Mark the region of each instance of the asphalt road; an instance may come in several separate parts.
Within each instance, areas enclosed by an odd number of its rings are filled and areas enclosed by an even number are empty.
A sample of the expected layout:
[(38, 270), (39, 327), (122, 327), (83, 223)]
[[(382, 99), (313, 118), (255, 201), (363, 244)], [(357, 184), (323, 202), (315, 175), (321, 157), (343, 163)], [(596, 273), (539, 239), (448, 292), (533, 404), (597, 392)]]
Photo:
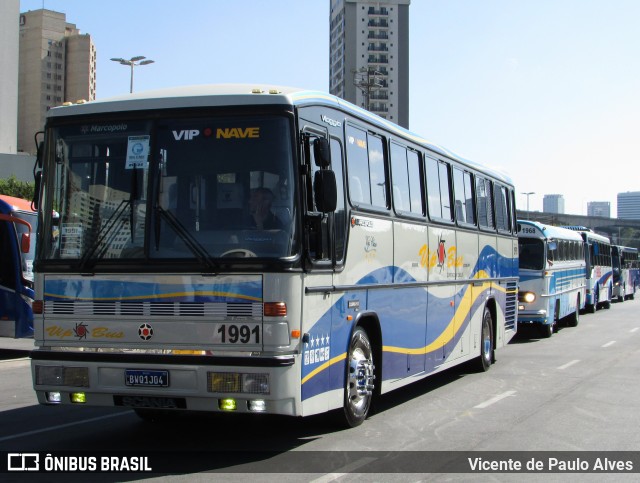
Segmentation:
[[(602, 473), (534, 474), (518, 475), (518, 479), (553, 481), (555, 477), (589, 481), (633, 479), (640, 470), (640, 383), (640, 299), (612, 305), (611, 309), (581, 316), (578, 328), (563, 327), (549, 339), (538, 339), (536, 332), (522, 330), (513, 342), (497, 353), (497, 361), (487, 373), (477, 373), (464, 366), (439, 374), (382, 397), (374, 413), (362, 426), (347, 430), (338, 428), (327, 415), (302, 419), (271, 416), (199, 415), (159, 424), (144, 423), (130, 410), (119, 409), (38, 406), (31, 385), (30, 364), (24, 347), (0, 349), (0, 452), (22, 452), (106, 455), (117, 451), (133, 455), (150, 454), (156, 467), (162, 467), (164, 454), (168, 462), (180, 455), (179, 475), (170, 477), (175, 481), (209, 480), (223, 475), (209, 471), (225, 471), (225, 481), (249, 481), (261, 472), (261, 480), (284, 481), (366, 481), (469, 480), (513, 481), (513, 473), (468, 473), (455, 464), (434, 476), (430, 457), (440, 461), (474, 456), (525, 458), (559, 456), (560, 463), (580, 457), (615, 456), (614, 451), (630, 462), (634, 475), (606, 472)], [(141, 474), (109, 474), (102, 477), (116, 481), (143, 479)]]

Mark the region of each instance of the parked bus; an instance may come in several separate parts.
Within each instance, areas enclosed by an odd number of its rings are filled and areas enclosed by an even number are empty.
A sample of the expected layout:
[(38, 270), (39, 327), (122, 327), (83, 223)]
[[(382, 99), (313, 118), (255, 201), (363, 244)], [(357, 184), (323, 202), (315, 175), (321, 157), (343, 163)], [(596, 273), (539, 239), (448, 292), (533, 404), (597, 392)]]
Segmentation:
[(543, 337), (551, 337), (561, 319), (565, 319), (569, 326), (577, 326), (579, 322), (579, 312), (584, 309), (586, 290), (586, 266), (583, 239), (578, 233), (562, 228), (542, 224), (538, 222), (518, 220), (519, 274), (520, 278), (518, 324), (538, 324)]
[(613, 286), (613, 290), (612, 297), (615, 297), (620, 303), (627, 299), (634, 299), (635, 292), (640, 284), (640, 266), (638, 258), (638, 249), (636, 248), (612, 245)]
[(613, 293), (613, 288), (611, 247), (609, 238), (603, 236), (595, 233), (591, 229), (581, 226), (566, 226), (565, 228), (576, 231), (581, 235), (585, 243), (585, 258), (587, 270), (587, 282), (586, 303), (585, 310), (591, 313), (595, 313), (597, 309), (602, 307), (606, 309), (610, 309)]
[(32, 304), (34, 296), (33, 285), (33, 263), (35, 252), (35, 238), (31, 238), (35, 231), (37, 219), (37, 213), (31, 209), (31, 202), (23, 199), (5, 195), (0, 195), (0, 337), (24, 338), (33, 336), (33, 323)]
[(33, 383), (40, 403), (132, 407), (143, 418), (169, 417), (177, 410), (248, 412), (306, 416), (336, 409), (349, 426), (359, 425), (367, 416), (372, 398), (463, 362), (475, 360), (479, 369), (487, 370), (494, 360), (494, 351), (508, 343), (517, 331), (517, 246), (513, 185), (507, 176), (465, 160), (392, 123), (328, 94), (285, 88), (257, 88), (231, 85), (171, 89), (52, 109), (48, 115), (41, 166), (41, 212), (60, 211), (60, 237), (50, 238), (47, 217), (43, 217), (36, 259), (36, 349), (32, 354)]

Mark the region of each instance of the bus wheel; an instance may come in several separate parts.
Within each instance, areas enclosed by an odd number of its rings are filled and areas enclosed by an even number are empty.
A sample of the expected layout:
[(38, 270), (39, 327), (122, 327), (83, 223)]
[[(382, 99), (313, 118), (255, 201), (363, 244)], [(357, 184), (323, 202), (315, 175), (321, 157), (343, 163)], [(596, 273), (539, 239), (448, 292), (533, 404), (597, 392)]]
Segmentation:
[(365, 331), (361, 327), (356, 327), (351, 339), (347, 361), (347, 369), (344, 399), (344, 411), (347, 424), (351, 427), (359, 426), (366, 418), (371, 405), (374, 387), (374, 364), (371, 344)]
[(477, 369), (482, 372), (488, 371), (493, 361), (493, 333), (492, 335), (493, 322), (491, 313), (487, 307), (485, 307), (483, 315), (480, 345), (481, 353), (477, 365)]
[(572, 327), (576, 327), (577, 326), (579, 322), (580, 304), (580, 296), (578, 296), (577, 301), (576, 309), (575, 312), (570, 315), (568, 319), (568, 326)]
[(608, 300), (603, 303), (603, 307), (606, 309), (610, 309), (611, 305), (612, 295), (612, 290), (613, 289), (609, 288), (609, 296)]
[(544, 338), (550, 338), (552, 335), (554, 330), (554, 324), (543, 324), (540, 328), (541, 336)]
[(598, 290), (595, 290), (593, 294), (593, 304), (587, 306), (587, 311), (590, 313), (596, 313), (598, 306), (598, 301), (599, 297), (598, 296)]

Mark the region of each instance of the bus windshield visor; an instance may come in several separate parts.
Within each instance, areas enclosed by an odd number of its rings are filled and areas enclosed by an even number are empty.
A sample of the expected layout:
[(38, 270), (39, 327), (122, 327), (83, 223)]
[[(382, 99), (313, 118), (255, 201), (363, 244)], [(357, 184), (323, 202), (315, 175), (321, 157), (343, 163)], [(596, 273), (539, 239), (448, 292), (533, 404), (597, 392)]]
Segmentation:
[(543, 240), (531, 238), (518, 238), (519, 250), (519, 269), (540, 270), (545, 268), (544, 249)]
[(55, 182), (51, 187), (52, 209), (60, 213), (58, 236), (45, 237), (43, 256), (49, 259), (74, 259), (83, 266), (114, 259), (118, 260), (160, 258), (166, 260), (190, 261), (213, 269), (220, 258), (280, 258), (292, 255), (294, 234), (293, 160), (290, 122), (285, 116), (235, 116), (211, 118), (181, 118), (152, 121), (101, 123), (59, 127), (53, 129), (54, 144), (49, 151), (55, 159), (47, 164), (55, 174)]

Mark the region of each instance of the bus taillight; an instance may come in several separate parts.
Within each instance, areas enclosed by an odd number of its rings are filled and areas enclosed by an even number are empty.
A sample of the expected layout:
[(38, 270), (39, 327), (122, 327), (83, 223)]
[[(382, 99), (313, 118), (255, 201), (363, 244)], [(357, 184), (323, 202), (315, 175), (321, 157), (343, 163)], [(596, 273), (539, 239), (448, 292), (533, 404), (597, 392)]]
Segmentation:
[(32, 310), (34, 314), (43, 314), (44, 310), (44, 304), (42, 300), (34, 300), (32, 304)]

